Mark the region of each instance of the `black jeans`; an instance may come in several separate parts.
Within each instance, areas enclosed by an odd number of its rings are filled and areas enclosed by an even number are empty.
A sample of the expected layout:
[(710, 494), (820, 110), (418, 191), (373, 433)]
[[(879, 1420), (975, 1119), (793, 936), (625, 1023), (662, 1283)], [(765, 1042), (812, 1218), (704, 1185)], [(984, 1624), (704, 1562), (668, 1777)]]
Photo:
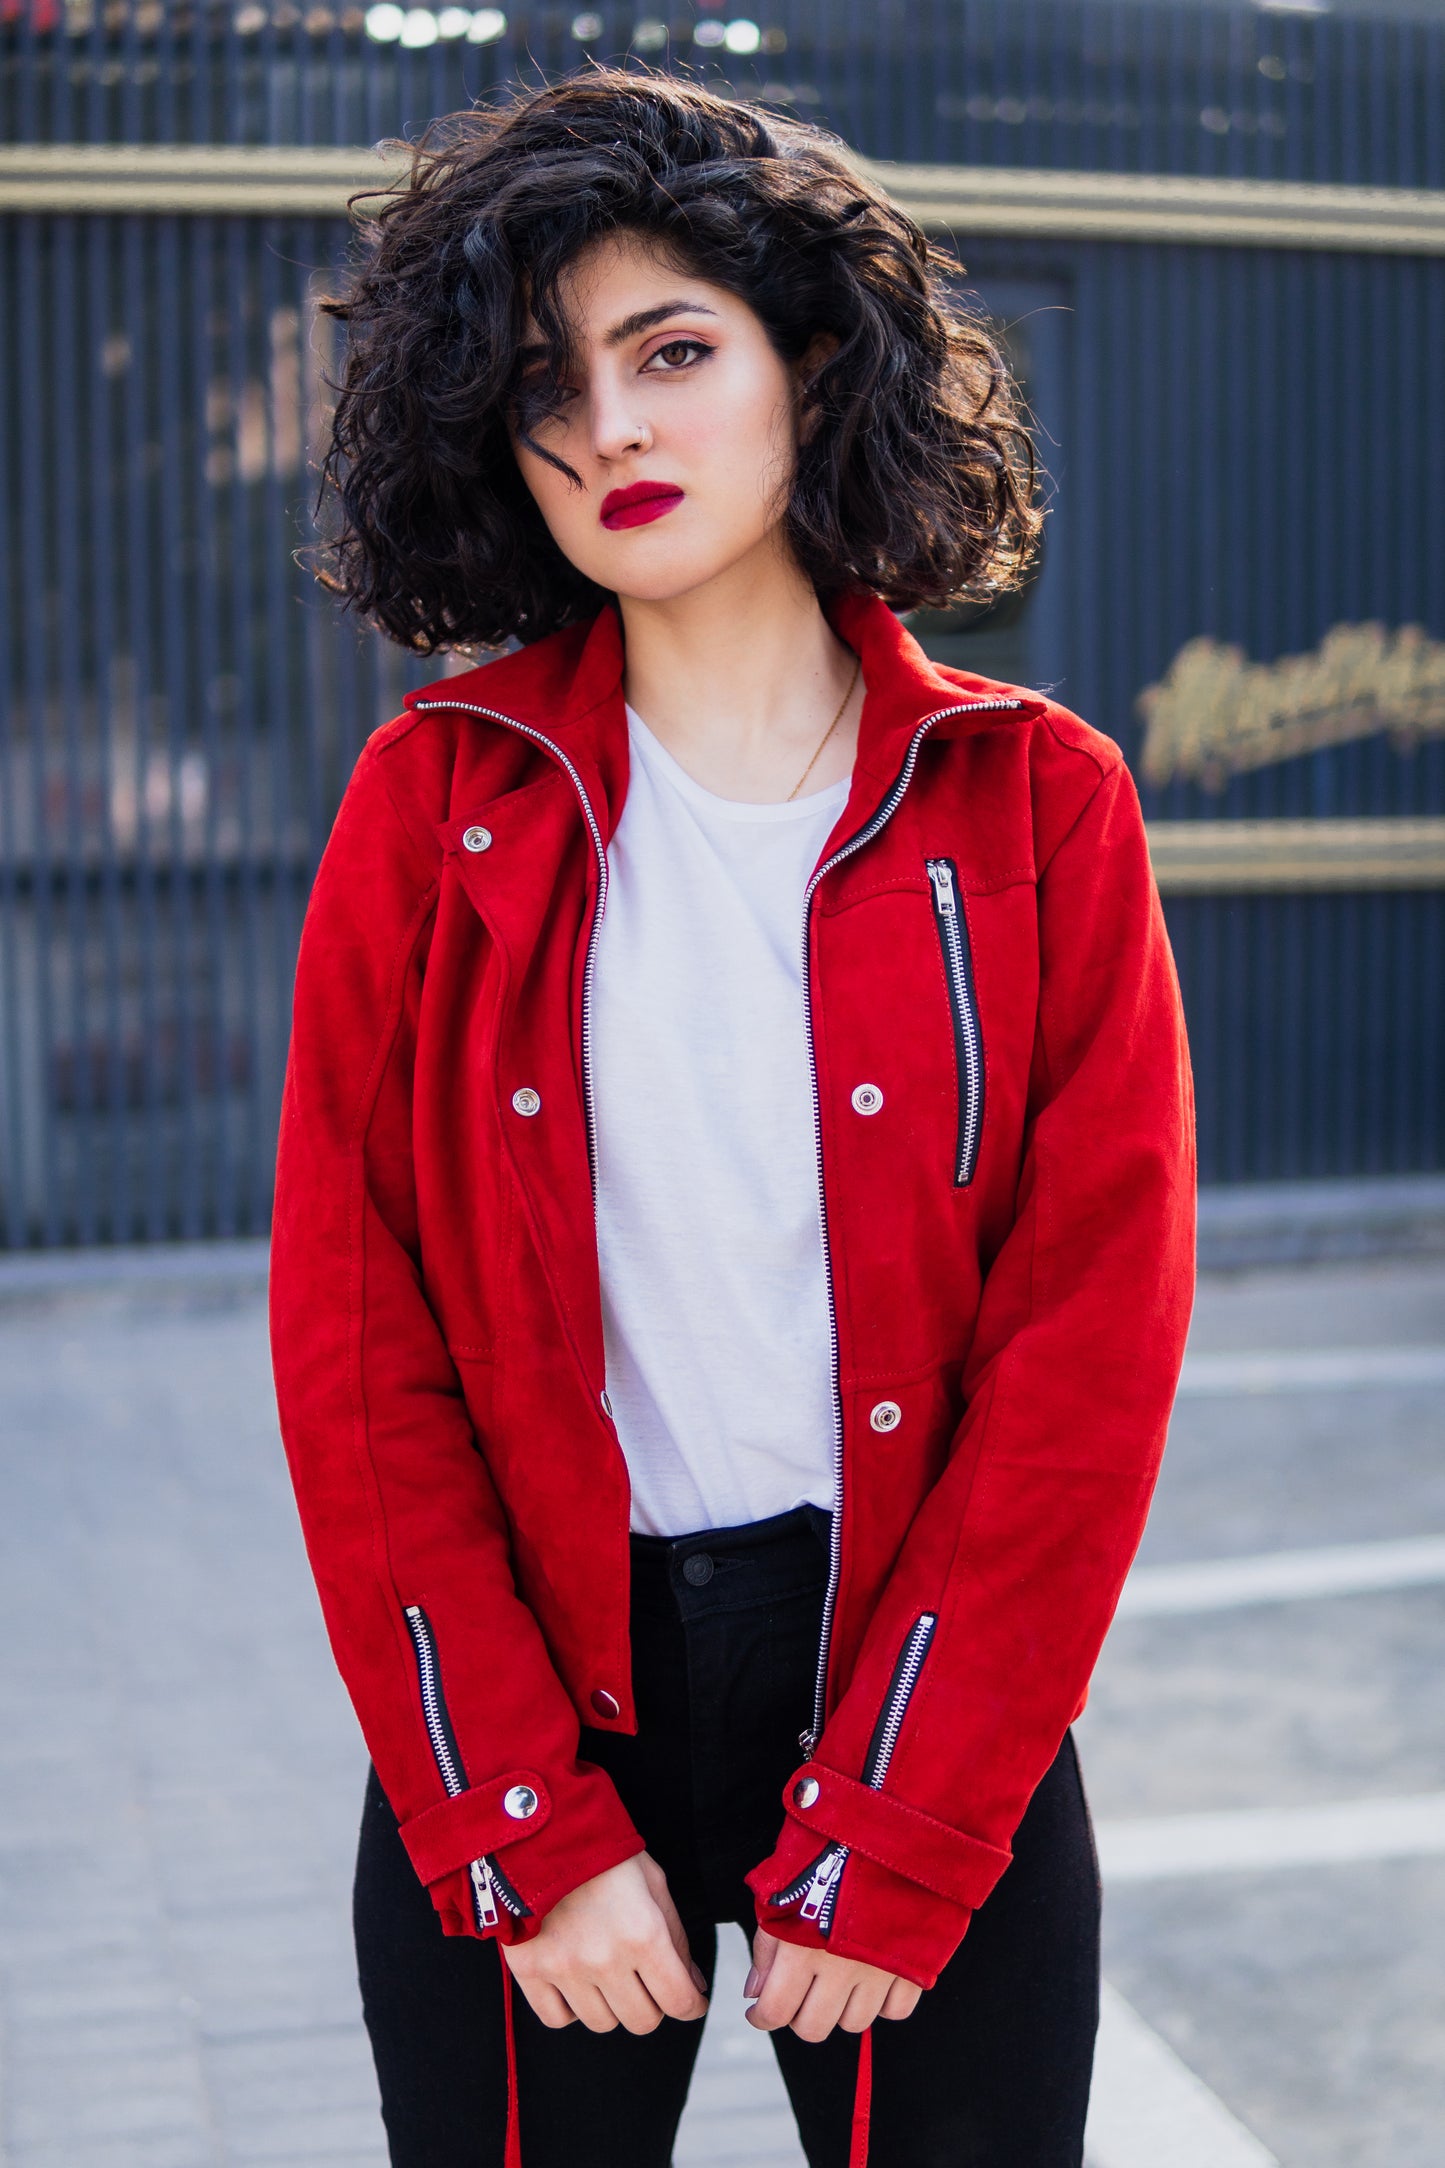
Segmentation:
[[(806, 1506), (751, 1526), (674, 1539), (633, 1536), (633, 1659), (640, 1732), (627, 1737), (583, 1729), (581, 1754), (605, 1768), (667, 1877), (698, 1964), (712, 1981), (718, 1922), (755, 1923), (744, 1875), (777, 1841), (783, 1783), (800, 1758), (797, 1736), (810, 1716), (825, 1581), (828, 1515)], [(1071, 1733), (1032, 1798), (1014, 1840), (1014, 1857), (938, 1980), (908, 2019), (875, 2023), (870, 2168), (1079, 2168), (1098, 2010), (1099, 1876)], [(497, 1945), (443, 1934), (373, 1772), (368, 1783), (355, 1882), (355, 1927), (361, 1986), (394, 2168), (499, 2168), (508, 2102)], [(651, 2035), (543, 2027), (518, 1990), (514, 1997), (521, 2141), (526, 2168), (668, 2168), (703, 2024), (665, 2018)], [(844, 2168), (859, 2036), (841, 2033), (807, 2044), (785, 2028), (771, 2035), (811, 2168)]]

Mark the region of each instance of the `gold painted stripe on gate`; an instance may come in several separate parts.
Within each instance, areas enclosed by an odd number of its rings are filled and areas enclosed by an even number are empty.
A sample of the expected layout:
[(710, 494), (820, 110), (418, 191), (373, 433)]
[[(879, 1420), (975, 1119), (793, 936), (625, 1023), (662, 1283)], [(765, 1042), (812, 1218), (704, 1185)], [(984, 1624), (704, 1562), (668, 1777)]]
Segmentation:
[(1148, 842), (1158, 887), (1164, 894), (1432, 888), (1445, 886), (1445, 817), (1359, 819), (1154, 821), (1147, 824)]
[[(855, 162), (925, 226), (967, 238), (989, 235), (1445, 254), (1445, 191), (1374, 188), (1207, 177), (900, 163), (859, 159)], [(342, 216), (351, 191), (388, 184), (405, 169), (364, 147), (109, 145), (0, 145), (0, 211)]]

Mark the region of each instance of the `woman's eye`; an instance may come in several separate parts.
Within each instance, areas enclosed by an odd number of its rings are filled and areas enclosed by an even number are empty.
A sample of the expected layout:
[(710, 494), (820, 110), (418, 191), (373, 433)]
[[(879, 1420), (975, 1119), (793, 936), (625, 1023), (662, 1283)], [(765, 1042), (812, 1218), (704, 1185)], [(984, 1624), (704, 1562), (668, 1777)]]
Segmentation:
[(698, 340), (680, 338), (669, 342), (654, 351), (647, 365), (650, 369), (652, 362), (665, 363), (659, 373), (675, 373), (678, 368), (685, 367), (694, 355), (705, 355), (713, 351), (706, 343)]

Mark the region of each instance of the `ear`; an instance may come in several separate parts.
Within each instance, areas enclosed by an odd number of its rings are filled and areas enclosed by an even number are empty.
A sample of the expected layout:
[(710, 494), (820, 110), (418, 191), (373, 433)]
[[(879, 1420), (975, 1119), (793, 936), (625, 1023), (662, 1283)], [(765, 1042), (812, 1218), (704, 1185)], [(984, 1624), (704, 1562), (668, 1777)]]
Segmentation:
[(792, 366), (797, 397), (799, 441), (808, 442), (818, 425), (818, 413), (812, 390), (814, 378), (827, 361), (838, 351), (841, 341), (836, 333), (821, 331), (814, 334), (804, 352)]

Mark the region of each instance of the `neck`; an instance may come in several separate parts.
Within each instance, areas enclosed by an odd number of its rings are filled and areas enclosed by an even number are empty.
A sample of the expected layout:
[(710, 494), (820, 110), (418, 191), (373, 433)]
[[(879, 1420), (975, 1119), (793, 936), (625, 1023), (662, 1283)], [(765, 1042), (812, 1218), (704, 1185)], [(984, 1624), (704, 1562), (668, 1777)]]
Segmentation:
[[(776, 545), (751, 555), (702, 587), (659, 603), (619, 597), (625, 640), (624, 694), (648, 726), (695, 779), (724, 796), (757, 802), (784, 798), (798, 779), (848, 689), (857, 658), (830, 628), (811, 585), (791, 558)], [(839, 779), (851, 770), (862, 691), (860, 681), (806, 782), (809, 795)]]

